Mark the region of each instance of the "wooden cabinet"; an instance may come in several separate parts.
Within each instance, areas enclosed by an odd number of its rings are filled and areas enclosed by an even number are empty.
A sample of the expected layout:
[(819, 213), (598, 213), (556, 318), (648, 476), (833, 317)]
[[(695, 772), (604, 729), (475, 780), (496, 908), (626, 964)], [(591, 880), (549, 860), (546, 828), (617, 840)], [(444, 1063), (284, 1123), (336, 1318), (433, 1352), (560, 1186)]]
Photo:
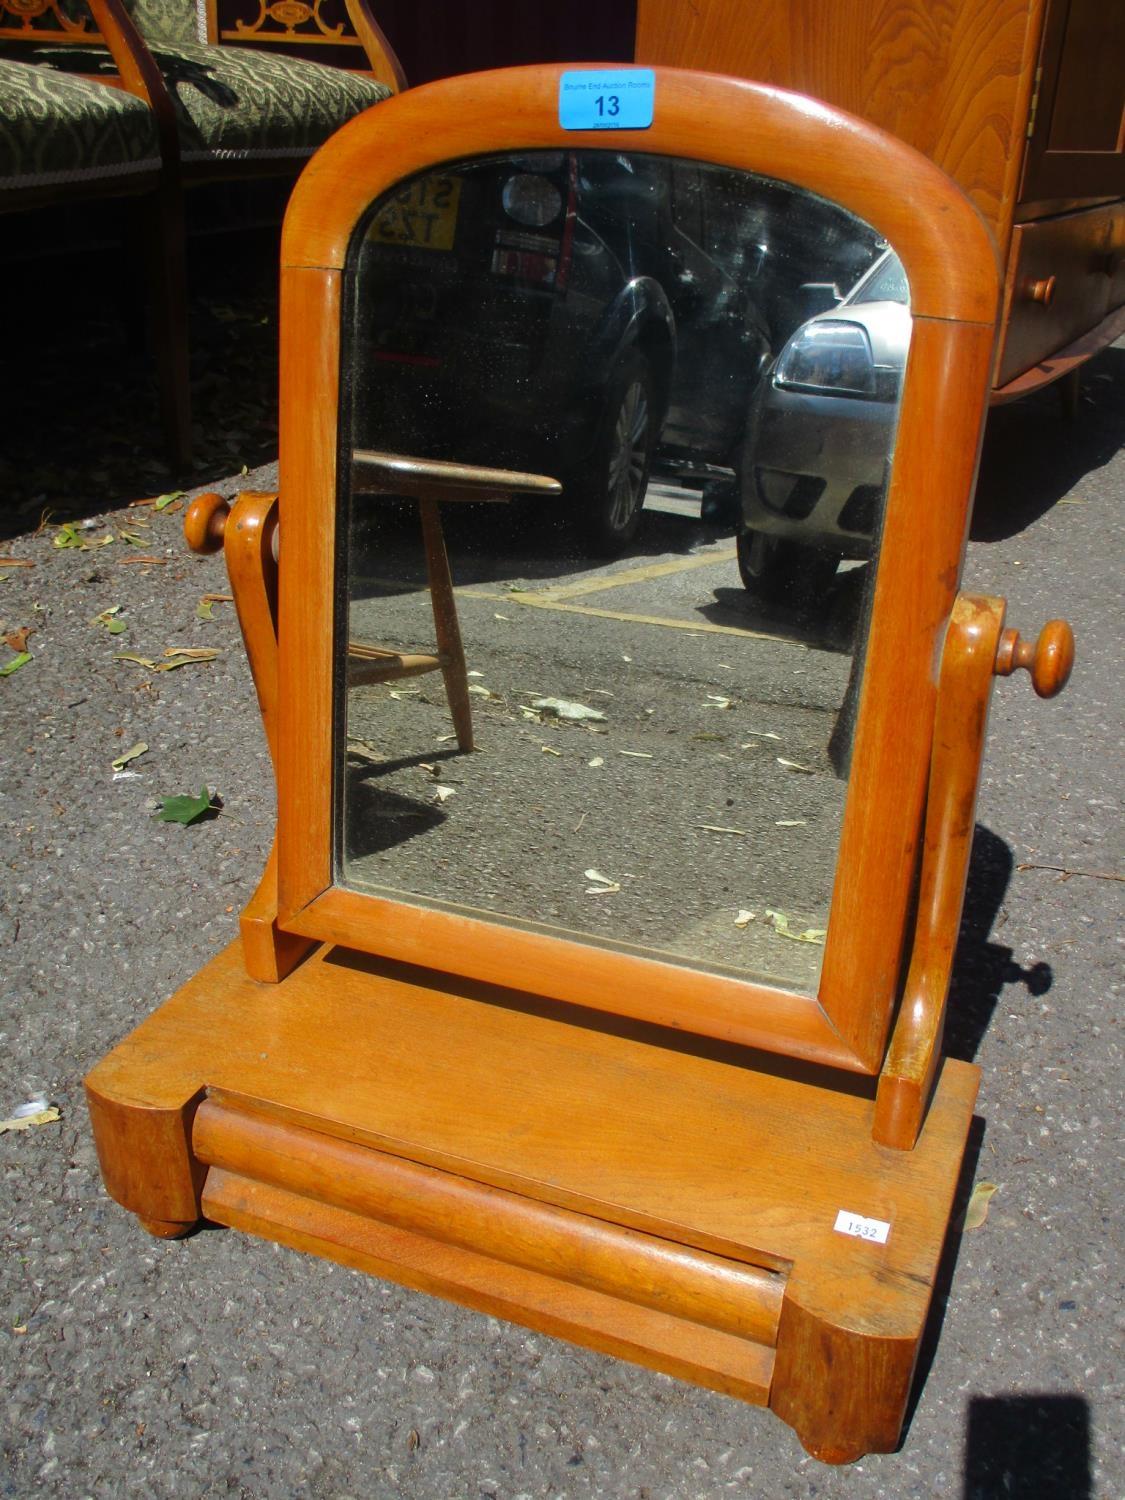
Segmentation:
[(1021, 206), (1029, 206), (1037, 200), (1125, 194), (1125, 6), (1108, 0), (1051, 0), (1044, 19), (1021, 193)]
[(706, 0), (690, 6), (671, 0), (638, 0), (636, 61), (733, 73), (812, 95), (867, 119), (910, 143), (949, 172), (975, 203), (994, 233), (1006, 274), (993, 400), (1008, 399), (1063, 375), (1125, 330), (1125, 203), (1125, 6), (1098, 0), (949, 0), (939, 8), (926, 0), (892, 0), (877, 7), (864, 0)]

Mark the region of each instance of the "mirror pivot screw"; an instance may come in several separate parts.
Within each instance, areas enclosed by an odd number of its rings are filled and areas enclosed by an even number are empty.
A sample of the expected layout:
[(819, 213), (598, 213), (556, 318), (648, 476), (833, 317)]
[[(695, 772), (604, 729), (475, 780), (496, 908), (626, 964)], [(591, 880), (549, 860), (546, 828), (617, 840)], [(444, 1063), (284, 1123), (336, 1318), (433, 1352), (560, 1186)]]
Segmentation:
[(196, 497), (189, 506), (184, 519), (184, 533), (186, 541), (193, 552), (204, 554), (218, 552), (222, 547), (226, 521), (231, 509), (229, 501), (215, 492), (207, 492)]

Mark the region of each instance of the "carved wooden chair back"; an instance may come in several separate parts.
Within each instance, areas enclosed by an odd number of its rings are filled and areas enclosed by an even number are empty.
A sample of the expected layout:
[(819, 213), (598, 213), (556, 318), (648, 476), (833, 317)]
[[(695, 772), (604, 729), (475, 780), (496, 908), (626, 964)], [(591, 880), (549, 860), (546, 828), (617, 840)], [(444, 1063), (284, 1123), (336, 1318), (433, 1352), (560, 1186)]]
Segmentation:
[(209, 43), (250, 46), (323, 63), (347, 70), (367, 73), (397, 92), (407, 86), (406, 76), (389, 40), (378, 24), (367, 0), (230, 0), (197, 0), (198, 38)]

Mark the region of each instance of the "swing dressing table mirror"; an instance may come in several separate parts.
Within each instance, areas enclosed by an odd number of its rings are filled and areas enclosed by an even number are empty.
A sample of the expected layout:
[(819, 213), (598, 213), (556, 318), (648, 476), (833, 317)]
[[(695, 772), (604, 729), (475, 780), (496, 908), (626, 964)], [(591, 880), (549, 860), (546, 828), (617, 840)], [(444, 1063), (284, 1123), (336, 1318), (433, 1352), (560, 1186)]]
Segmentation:
[[(1004, 627), (1003, 603), (956, 592), (996, 335), (996, 253), (977, 213), (941, 171), (890, 137), (811, 100), (732, 80), (663, 70), (536, 68), (454, 79), (407, 93), (340, 131), (305, 170), (287, 214), (282, 251), (280, 496), (202, 497), (188, 515), (192, 546), (224, 549), (278, 780), (278, 836), (240, 936), (97, 1067), (86, 1083), (107, 1188), (154, 1233), (176, 1236), (203, 1218), (264, 1235), (773, 1408), (819, 1458), (842, 1461), (896, 1445), (975, 1099), (977, 1069), (940, 1058), (942, 1017), (964, 886), (991, 678), (1023, 666), (1046, 697), (1066, 683), (1073, 643), (1058, 621), (1032, 647)], [(853, 497), (854, 610), (828, 649), (800, 611), (765, 611), (750, 628), (651, 630), (595, 610), (570, 630), (572, 592), (452, 588), (444, 528), (485, 506), (539, 526), (561, 514), (604, 553), (630, 542), (649, 471), (738, 474), (798, 521), (810, 487), (769, 426), (808, 423), (830, 386), (846, 400)], [(424, 550), (414, 575), (396, 568), (394, 516), (420, 514)], [(796, 554), (740, 539), (747, 587)], [(893, 258), (902, 293), (863, 300), (858, 291)], [(691, 780), (693, 816), (669, 792)]]

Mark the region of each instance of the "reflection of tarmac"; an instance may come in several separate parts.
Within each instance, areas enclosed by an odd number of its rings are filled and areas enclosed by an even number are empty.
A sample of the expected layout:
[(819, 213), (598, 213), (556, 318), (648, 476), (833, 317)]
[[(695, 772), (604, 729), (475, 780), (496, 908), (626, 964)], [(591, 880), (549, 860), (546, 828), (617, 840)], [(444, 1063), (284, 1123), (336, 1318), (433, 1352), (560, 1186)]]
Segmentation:
[[(687, 956), (805, 986), (814, 984), (822, 946), (792, 936), (825, 929), (844, 786), (833, 772), (826, 749), (847, 682), (849, 658), (793, 638), (783, 618), (756, 628), (716, 598), (741, 592), (731, 541), (699, 541), (693, 549), (528, 581), (500, 575), (526, 567), (528, 559), (493, 546), (486, 556), (488, 579), (458, 586), (457, 599), (468, 658), (478, 754), (451, 755), (449, 716), (439, 676), (353, 690), (349, 696), (348, 883), (383, 885)], [(433, 635), (415, 547), (407, 529), (357, 562), (350, 636), (402, 648), (422, 646)], [(599, 716), (569, 721), (535, 702), (544, 698), (577, 704)], [(480, 576), (482, 560), (451, 547), (455, 575)]]

